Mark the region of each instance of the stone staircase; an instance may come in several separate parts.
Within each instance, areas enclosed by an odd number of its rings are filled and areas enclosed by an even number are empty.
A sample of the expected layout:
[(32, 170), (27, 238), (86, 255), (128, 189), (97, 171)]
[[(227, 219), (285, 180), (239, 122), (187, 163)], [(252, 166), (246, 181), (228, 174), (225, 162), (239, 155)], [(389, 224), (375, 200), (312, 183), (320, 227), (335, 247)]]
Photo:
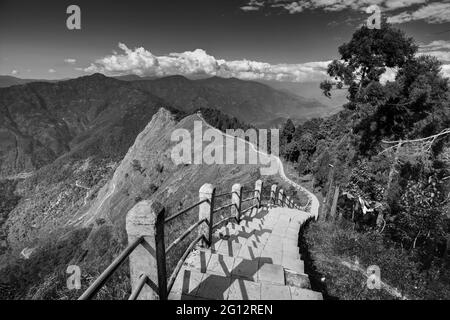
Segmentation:
[(202, 300), (206, 299), (223, 300), (322, 300), (322, 294), (311, 290), (309, 278), (304, 272), (304, 264), (299, 253), (298, 240), (300, 227), (310, 217), (310, 213), (284, 207), (274, 207), (270, 205), (253, 210), (249, 215), (242, 217), (240, 224), (234, 223), (229, 223), (216, 231), (213, 237), (213, 242), (210, 248), (198, 248), (191, 253), (185, 261), (168, 296), (168, 300)]

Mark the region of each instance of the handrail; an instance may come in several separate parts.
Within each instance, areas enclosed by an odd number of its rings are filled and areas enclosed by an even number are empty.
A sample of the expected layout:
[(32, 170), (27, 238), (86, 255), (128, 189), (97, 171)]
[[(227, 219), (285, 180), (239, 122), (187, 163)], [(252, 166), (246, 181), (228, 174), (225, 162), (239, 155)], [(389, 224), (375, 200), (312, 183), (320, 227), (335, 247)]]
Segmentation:
[(173, 286), (177, 276), (183, 264), (187, 257), (190, 252), (199, 241), (203, 239), (206, 241), (206, 239), (203, 235), (199, 235), (189, 246), (184, 252), (181, 258), (178, 262), (168, 281), (167, 291), (169, 294)]
[(188, 235), (197, 227), (201, 224), (208, 221), (206, 220), (208, 219), (204, 219), (200, 220), (187, 229), (183, 234), (172, 242), (165, 250), (166, 254), (185, 238)]
[(230, 204), (225, 205), (221, 207), (217, 208), (213, 210), (213, 213), (215, 213), (222, 210), (227, 208), (230, 207), (234, 206), (235, 205), (234, 203), (230, 203)]
[(257, 205), (253, 205), (249, 207), (241, 212), (242, 213), (244, 213), (248, 211), (257, 207), (259, 207)]
[(147, 281), (148, 280), (148, 276), (144, 274), (141, 274), (139, 281), (137, 284), (136, 288), (133, 291), (129, 297), (128, 300), (136, 300), (143, 287)]
[[(262, 201), (269, 200), (269, 204), (273, 200), (275, 205), (286, 205), (290, 208), (302, 209), (307, 207), (311, 201), (310, 198), (305, 206), (301, 206), (292, 199), (288, 199), (286, 194), (273, 189), (273, 184), (270, 190), (269, 199), (264, 199), (267, 195), (263, 197), (263, 193), (266, 189), (260, 180), (259, 186), (252, 190), (240, 188), (238, 192), (234, 191), (215, 195), (214, 187), (209, 198), (204, 199), (176, 213), (165, 219), (162, 214), (161, 220), (157, 220), (155, 237), (157, 252), (159, 247), (160, 253), (156, 255), (159, 289), (158, 288), (160, 300), (166, 300), (184, 263), (189, 254), (199, 241), (203, 240), (207, 246), (211, 245), (213, 231), (227, 221), (235, 220), (239, 223), (241, 215), (249, 211), (260, 207)], [(209, 213), (206, 218), (203, 211), (201, 215), (201, 219), (187, 229), (165, 249), (164, 246), (164, 225), (179, 216), (199, 206), (205, 202), (209, 202)], [(79, 298), (79, 300), (84, 300), (93, 298), (125, 260), (133, 251), (139, 245), (144, 241), (144, 236), (140, 236), (130, 243), (108, 267), (89, 287)], [(168, 282), (166, 282), (166, 255), (178, 244), (182, 241), (198, 227), (203, 223), (207, 223), (209, 230), (201, 232), (194, 241), (192, 241), (183, 253), (171, 275)], [(143, 288), (151, 277), (144, 270), (137, 280), (134, 288), (128, 299), (135, 300), (140, 294)], [(214, 213), (234, 206), (238, 212), (212, 225), (213, 217)], [(235, 194), (239, 196), (237, 200), (233, 196), (232, 203), (227, 204), (214, 209), (214, 200), (219, 197), (227, 196)], [(257, 202), (244, 210), (241, 207), (242, 203), (257, 199)], [(243, 199), (243, 193), (255, 193), (253, 196)]]
[(110, 277), (113, 273), (123, 262), (136, 247), (143, 241), (144, 237), (142, 236), (135, 240), (125, 248), (122, 252), (94, 282), (89, 287), (79, 298), (78, 300), (86, 300), (90, 299), (97, 293)]
[(218, 222), (213, 225), (212, 228), (213, 230), (223, 223), (228, 220), (237, 219), (233, 216), (232, 216), (225, 218)]
[(167, 218), (166, 218), (164, 222), (167, 223), (179, 216), (191, 210), (205, 202), (206, 202), (210, 201), (208, 199), (204, 199), (194, 204), (189, 207), (178, 212)]
[(241, 200), (241, 204), (242, 203), (256, 199), (258, 197), (251, 197)]

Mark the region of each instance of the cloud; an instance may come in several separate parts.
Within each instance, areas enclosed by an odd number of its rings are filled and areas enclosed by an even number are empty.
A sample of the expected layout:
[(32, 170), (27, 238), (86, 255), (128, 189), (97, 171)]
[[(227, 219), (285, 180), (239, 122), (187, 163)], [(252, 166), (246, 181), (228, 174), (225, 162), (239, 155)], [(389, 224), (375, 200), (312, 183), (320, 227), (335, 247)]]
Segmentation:
[(259, 7), (251, 6), (243, 6), (239, 8), (243, 11), (258, 11), (259, 9)]
[(131, 50), (124, 43), (119, 43), (119, 48), (123, 51), (120, 53), (114, 52), (113, 54), (97, 60), (89, 66), (83, 70), (88, 73), (93, 73), (98, 72), (113, 76), (129, 74), (135, 74), (141, 76), (155, 76), (159, 77), (171, 75), (198, 76), (218, 76), (227, 78), (234, 77), (247, 80), (269, 80), (299, 82), (318, 81), (327, 78), (326, 73), (326, 69), (330, 61), (315, 62), (311, 62), (299, 64), (272, 64), (244, 59), (240, 60), (227, 61), (223, 59), (218, 59), (210, 55), (201, 49), (179, 53), (171, 53), (167, 55), (157, 56), (142, 47)]
[(64, 59), (64, 62), (68, 64), (75, 64), (77, 60), (72, 58), (66, 58), (68, 59)]
[(257, 11), (266, 8), (272, 8), (279, 9), (287, 13), (292, 14), (301, 13), (307, 9), (312, 10), (321, 10), (329, 12), (334, 12), (346, 10), (352, 10), (362, 12), (371, 5), (378, 5), (383, 12), (392, 12), (392, 16), (388, 17), (389, 22), (395, 24), (403, 23), (416, 20), (424, 20), (429, 23), (444, 23), (450, 21), (450, 3), (446, 0), (440, 1), (420, 0), (309, 0), (271, 0), (259, 1), (251, 0), (245, 5), (240, 8), (244, 11)]
[(429, 0), (389, 0), (384, 2), (382, 5), (385, 10), (393, 10), (405, 8), (415, 5), (422, 4), (426, 3)]
[(413, 21), (420, 20), (424, 20), (429, 23), (436, 24), (450, 22), (450, 3), (446, 2), (435, 2), (423, 6), (414, 11), (410, 12), (402, 12), (396, 15), (392, 16), (388, 18), (388, 22), (395, 24), (403, 23)]
[(47, 70), (49, 71), (47, 72), (51, 73), (55, 73), (57, 71), (51, 68)]
[(12, 74), (13, 76), (18, 74), (18, 71), (16, 70), (12, 70), (11, 72), (11, 76)]
[(265, 7), (280, 8), (284, 9), (291, 14), (302, 12), (306, 9), (312, 9), (310, 10), (320, 9), (326, 11), (340, 11), (350, 9), (352, 10), (363, 11), (371, 5), (378, 5), (382, 9), (387, 11), (405, 8), (416, 5), (425, 3), (429, 0), (296, 0), (267, 0), (258, 2), (258, 5), (255, 5), (255, 0), (250, 0), (247, 5), (253, 7), (253, 10), (258, 10)]
[(450, 79), (450, 64), (444, 64), (442, 67), (441, 72), (443, 75), (445, 77)]
[(276, 4), (272, 4), (271, 7), (276, 8), (276, 7), (280, 7), (288, 11), (289, 14), (293, 14), (303, 12), (305, 8), (310, 8), (311, 4), (309, 2), (303, 1), (299, 1), (297, 2), (286, 3)]
[(419, 46), (419, 55), (430, 55), (435, 57), (444, 62), (450, 62), (450, 40), (436, 40), (427, 44), (423, 44)]
[(250, 0), (247, 5), (239, 7), (243, 11), (257, 11), (262, 7), (264, 6), (264, 2), (263, 1), (251, 0)]

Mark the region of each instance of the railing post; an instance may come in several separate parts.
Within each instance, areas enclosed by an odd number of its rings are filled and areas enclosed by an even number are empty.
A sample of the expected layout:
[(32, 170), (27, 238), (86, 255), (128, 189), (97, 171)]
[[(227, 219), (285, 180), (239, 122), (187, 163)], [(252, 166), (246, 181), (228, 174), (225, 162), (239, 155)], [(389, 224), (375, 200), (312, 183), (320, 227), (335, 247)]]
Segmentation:
[(284, 207), (284, 190), (282, 189), (279, 190), (278, 199), (280, 206)]
[(208, 200), (199, 205), (199, 220), (207, 219), (207, 224), (201, 224), (198, 229), (199, 235), (203, 235), (207, 241), (206, 245), (209, 246), (212, 244), (212, 236), (213, 232), (212, 228), (213, 224), (213, 216), (214, 204), (215, 188), (210, 184), (203, 184), (199, 191), (199, 201)]
[(241, 217), (241, 212), (242, 192), (242, 186), (239, 184), (234, 184), (232, 187), (232, 202), (233, 206), (231, 208), (231, 214), (235, 216), (238, 223), (240, 223)]
[(256, 198), (257, 208), (260, 208), (261, 206), (261, 202), (262, 192), (263, 184), (262, 180), (257, 180), (255, 183), (255, 190), (254, 197)]
[(272, 205), (276, 205), (277, 201), (277, 186), (278, 185), (274, 184), (271, 186), (271, 190), (270, 201), (272, 204)]
[(167, 299), (167, 287), (164, 232), (165, 209), (160, 203), (147, 200), (137, 203), (128, 213), (126, 219), (126, 230), (128, 237), (128, 242), (132, 243), (136, 238), (143, 237), (142, 243), (129, 255), (130, 271), (130, 276), (132, 291), (137, 286), (141, 275), (145, 275), (149, 278), (147, 284), (143, 287), (137, 298), (140, 300), (163, 300)]
[(291, 208), (291, 204), (290, 197), (288, 196), (286, 196), (286, 201), (288, 208)]

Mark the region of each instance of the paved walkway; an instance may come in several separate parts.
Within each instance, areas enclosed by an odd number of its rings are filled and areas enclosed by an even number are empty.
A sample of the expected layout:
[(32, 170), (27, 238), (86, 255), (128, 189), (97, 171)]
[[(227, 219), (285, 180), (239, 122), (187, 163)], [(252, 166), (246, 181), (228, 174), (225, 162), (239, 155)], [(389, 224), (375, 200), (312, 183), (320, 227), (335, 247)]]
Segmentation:
[(172, 300), (212, 299), (219, 300), (322, 300), (322, 294), (311, 290), (308, 276), (304, 272), (304, 265), (299, 253), (298, 240), (300, 226), (309, 218), (311, 214), (298, 210), (279, 207), (264, 207), (258, 210), (253, 210), (252, 214), (243, 218), (240, 224), (230, 223), (215, 232), (212, 248), (195, 250), (187, 258), (168, 297)]

